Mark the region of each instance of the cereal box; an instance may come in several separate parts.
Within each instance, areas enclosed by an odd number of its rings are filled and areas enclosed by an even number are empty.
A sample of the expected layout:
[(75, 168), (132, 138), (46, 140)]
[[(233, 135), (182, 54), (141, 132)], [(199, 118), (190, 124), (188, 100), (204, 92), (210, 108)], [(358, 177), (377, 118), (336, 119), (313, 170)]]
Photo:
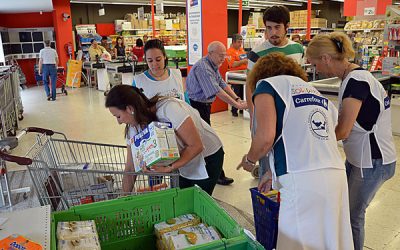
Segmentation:
[(136, 173), (141, 170), (141, 166), (145, 165), (149, 167), (156, 164), (166, 166), (176, 161), (180, 157), (175, 134), (174, 130), (171, 123), (156, 122), (152, 122), (144, 129), (141, 132), (134, 136), (133, 144), (131, 148), (133, 156), (133, 160)]

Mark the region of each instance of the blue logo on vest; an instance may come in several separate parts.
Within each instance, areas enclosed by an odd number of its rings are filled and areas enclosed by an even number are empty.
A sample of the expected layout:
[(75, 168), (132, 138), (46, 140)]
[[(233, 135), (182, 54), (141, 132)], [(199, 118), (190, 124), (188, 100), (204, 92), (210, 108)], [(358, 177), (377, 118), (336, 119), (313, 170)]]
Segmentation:
[(314, 105), (322, 107), (328, 110), (328, 99), (321, 96), (316, 95), (312, 94), (302, 94), (298, 95), (292, 96), (294, 104), (296, 108), (299, 107), (311, 105)]
[(324, 111), (320, 109), (317, 108), (310, 113), (308, 121), (309, 123), (309, 127), (313, 135), (317, 138), (321, 140), (327, 140), (329, 135), (328, 119)]
[(390, 108), (390, 97), (388, 96), (384, 98), (384, 106), (385, 110), (389, 108)]

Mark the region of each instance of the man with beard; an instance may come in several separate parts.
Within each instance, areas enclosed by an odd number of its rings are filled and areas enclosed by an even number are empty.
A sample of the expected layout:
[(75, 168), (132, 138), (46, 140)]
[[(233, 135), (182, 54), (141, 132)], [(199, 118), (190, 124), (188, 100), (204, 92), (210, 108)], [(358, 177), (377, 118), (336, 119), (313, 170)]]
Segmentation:
[[(289, 10), (284, 6), (273, 6), (266, 9), (263, 15), (263, 21), (266, 27), (265, 34), (265, 41), (251, 50), (248, 55), (248, 64), (247, 69), (249, 73), (259, 58), (273, 52), (280, 52), (292, 58), (300, 64), (302, 63), (303, 59), (304, 50), (301, 44), (292, 41), (287, 38), (287, 32), (289, 27), (290, 17)], [(252, 120), (253, 114), (252, 92), (246, 84), (246, 96), (248, 107), (250, 113), (252, 136), (254, 133), (256, 124), (253, 124)], [(259, 175), (262, 177), (269, 167), (268, 161), (267, 157), (262, 157), (259, 162), (260, 164)]]

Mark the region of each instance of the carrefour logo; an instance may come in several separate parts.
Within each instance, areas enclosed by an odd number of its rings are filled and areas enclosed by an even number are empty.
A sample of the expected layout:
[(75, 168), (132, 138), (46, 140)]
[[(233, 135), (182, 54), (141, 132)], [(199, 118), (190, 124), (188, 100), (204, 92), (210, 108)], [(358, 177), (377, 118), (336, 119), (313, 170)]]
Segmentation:
[(294, 104), (296, 108), (299, 107), (310, 105), (319, 106), (325, 108), (327, 111), (328, 109), (328, 99), (321, 96), (316, 95), (312, 94), (302, 94), (298, 95), (292, 96)]

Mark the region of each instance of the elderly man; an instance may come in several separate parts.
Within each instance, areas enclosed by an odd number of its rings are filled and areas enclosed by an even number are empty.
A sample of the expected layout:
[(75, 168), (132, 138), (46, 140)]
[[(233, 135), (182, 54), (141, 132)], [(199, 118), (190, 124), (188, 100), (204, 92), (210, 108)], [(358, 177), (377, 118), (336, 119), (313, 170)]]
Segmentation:
[(89, 51), (90, 59), (91, 61), (95, 61), (99, 59), (101, 59), (100, 58), (104, 51), (106, 51), (106, 50), (103, 46), (99, 45), (95, 39), (92, 39), (91, 42), (91, 46), (89, 47)]
[[(39, 67), (38, 69), (39, 75), (42, 75), (43, 82), (47, 98), (48, 101), (53, 100), (51, 101), (56, 101), (56, 92), (57, 70), (57, 66), (59, 62), (58, 54), (55, 49), (51, 48), (51, 43), (48, 39), (45, 42), (45, 48), (41, 49), (39, 55)], [(49, 78), (50, 76), (51, 88), (51, 92), (49, 86)]]
[[(209, 44), (208, 49), (208, 54), (196, 63), (189, 72), (186, 82), (187, 91), (192, 107), (198, 110), (202, 119), (211, 125), (210, 121), (211, 109), (211, 105), (217, 96), (223, 101), (241, 110), (247, 108), (247, 104), (238, 97), (222, 78), (218, 70), (225, 60), (226, 56), (226, 50), (225, 45), (218, 41), (214, 41)], [(228, 185), (235, 181), (231, 178), (226, 177), (224, 171), (222, 170), (220, 177), (217, 183), (221, 185)]]

